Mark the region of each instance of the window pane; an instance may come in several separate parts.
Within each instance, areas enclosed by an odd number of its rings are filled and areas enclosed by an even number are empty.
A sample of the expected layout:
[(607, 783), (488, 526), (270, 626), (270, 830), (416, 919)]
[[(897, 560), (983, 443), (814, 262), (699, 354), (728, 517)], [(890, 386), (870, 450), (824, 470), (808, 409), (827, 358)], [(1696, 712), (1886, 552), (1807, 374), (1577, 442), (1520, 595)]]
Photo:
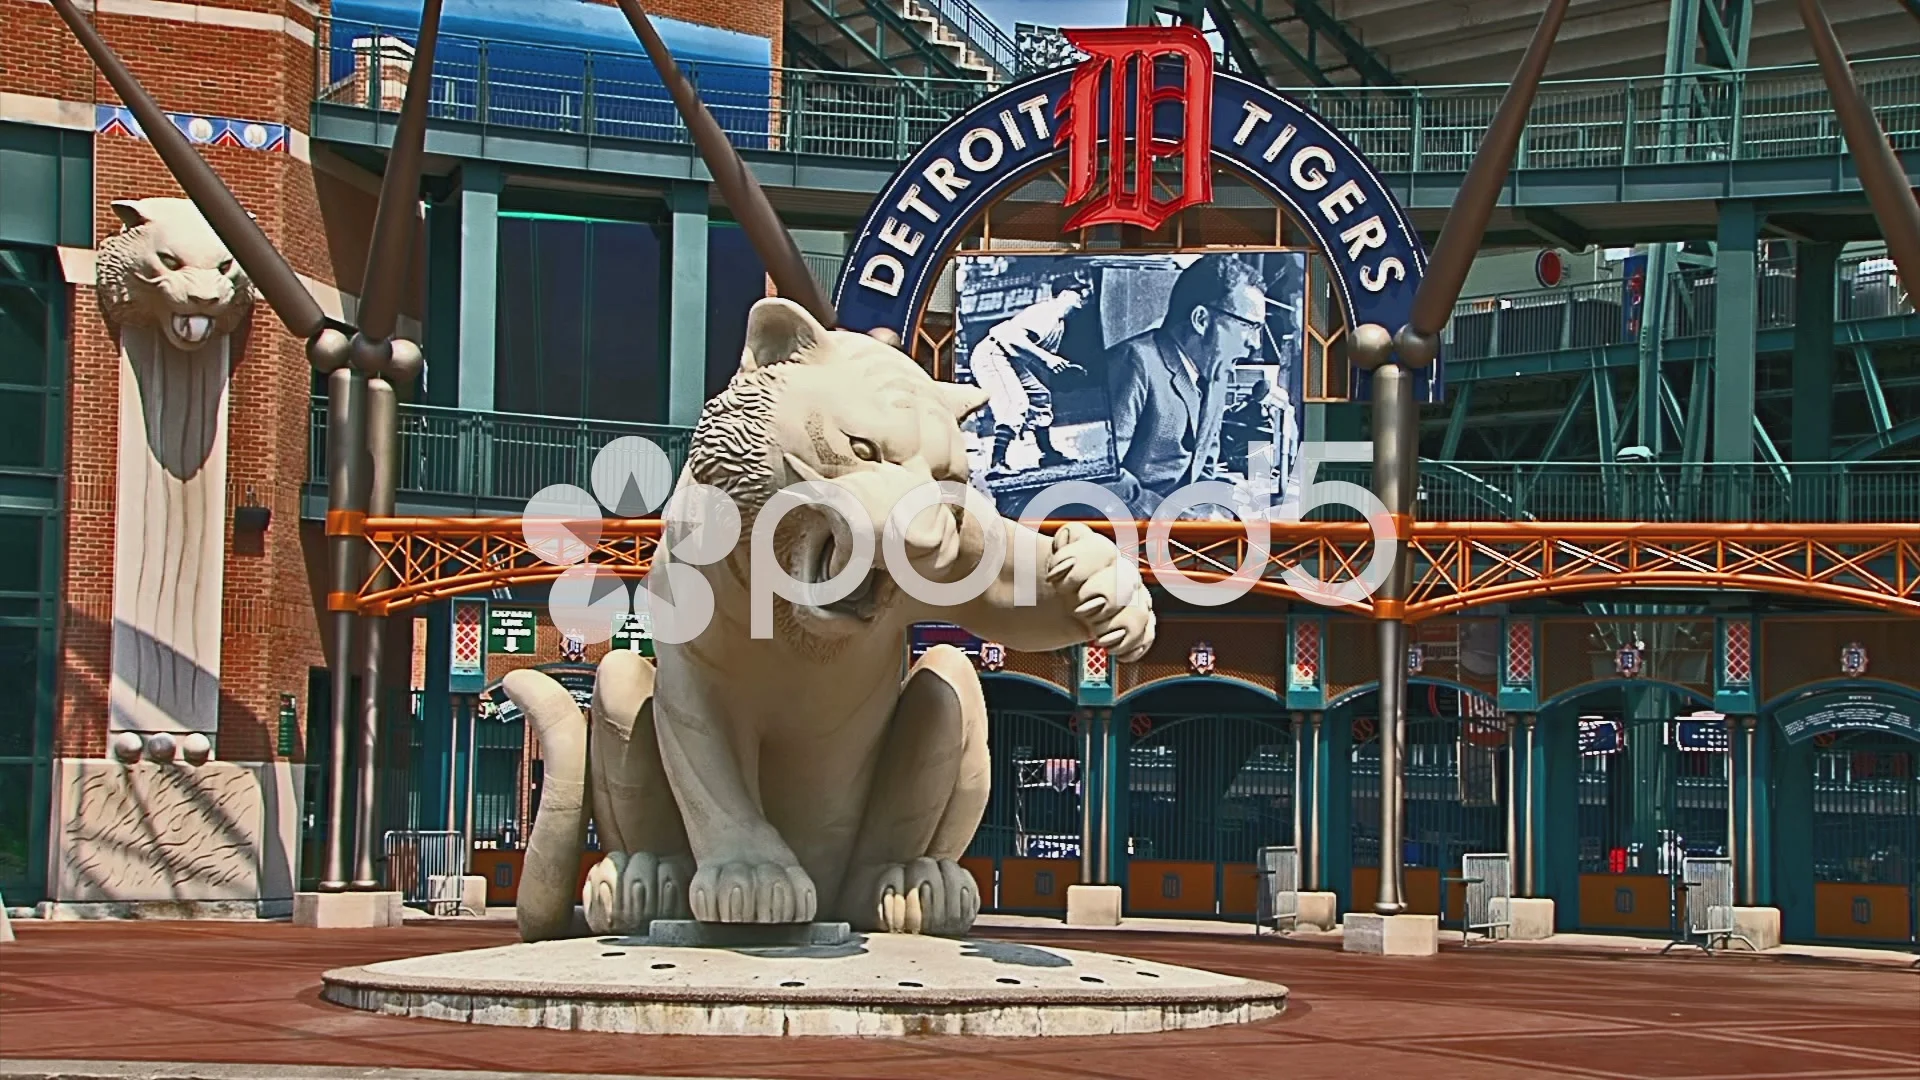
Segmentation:
[(0, 592), (38, 592), (41, 588), (41, 543), (43, 535), (43, 519), (36, 516), (0, 515)]
[(0, 439), (0, 466), (39, 467), (45, 462), (45, 395), (38, 391), (0, 391), (0, 432), (5, 432), (5, 437)]
[(44, 385), (47, 368), (47, 335), (48, 321), (46, 301), (40, 293), (32, 290), (0, 284), (0, 383)]
[(41, 665), (39, 650), (41, 631), (33, 627), (0, 627), (0, 685), (7, 689), (0, 697), (0, 756), (26, 756), (33, 754), (35, 716), (38, 705), (38, 679)]
[(31, 811), (34, 788), (31, 765), (0, 765), (0, 891), (9, 896), (20, 895), (19, 889), (29, 878), (29, 862)]

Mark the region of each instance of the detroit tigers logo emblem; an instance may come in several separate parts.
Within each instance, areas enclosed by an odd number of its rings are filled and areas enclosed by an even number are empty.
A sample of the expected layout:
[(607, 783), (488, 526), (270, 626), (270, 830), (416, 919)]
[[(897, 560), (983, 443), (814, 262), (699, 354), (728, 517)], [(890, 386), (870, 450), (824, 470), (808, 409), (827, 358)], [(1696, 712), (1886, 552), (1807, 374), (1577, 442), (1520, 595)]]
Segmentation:
[[(1183, 209), (1211, 202), (1211, 96), (1214, 55), (1197, 27), (1128, 27), (1063, 31), (1068, 41), (1089, 56), (1075, 69), (1069, 89), (1056, 108), (1062, 120), (1055, 141), (1069, 149), (1067, 206), (1082, 204), (1064, 226), (1065, 232), (1100, 224), (1131, 225), (1154, 231)], [(1155, 197), (1155, 161), (1180, 158), (1181, 188), (1172, 198)], [(1098, 152), (1104, 140), (1106, 152), (1105, 189), (1096, 195), (1103, 172)], [(1162, 133), (1175, 110), (1179, 117), (1172, 138)], [(1179, 61), (1180, 70), (1158, 63), (1166, 57)]]

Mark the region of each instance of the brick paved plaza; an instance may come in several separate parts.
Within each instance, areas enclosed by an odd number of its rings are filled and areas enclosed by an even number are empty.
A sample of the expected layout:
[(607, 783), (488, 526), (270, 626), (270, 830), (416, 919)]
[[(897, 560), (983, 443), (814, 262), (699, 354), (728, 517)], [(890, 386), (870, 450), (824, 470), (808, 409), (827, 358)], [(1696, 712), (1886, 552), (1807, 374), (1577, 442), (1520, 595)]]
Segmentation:
[(1005, 1040), (942, 1038), (884, 1040), (648, 1037), (489, 1028), (358, 1014), (319, 1000), (320, 971), (418, 954), (507, 944), (515, 940), (511, 923), (416, 923), (399, 930), (309, 931), (278, 923), (23, 924), (16, 945), (0, 946), (0, 1059), (228, 1063), (314, 1066), (375, 1067), (731, 1078), (897, 1077), (920, 1074), (967, 1078), (1351, 1077), (1498, 1078), (1519, 1076), (1741, 1078), (1920, 1077), (1920, 971), (1894, 966), (1688, 953), (1657, 957), (1448, 945), (1437, 958), (1412, 960), (1364, 957), (1268, 937), (985, 929), (989, 937), (1112, 952), (1283, 983), (1294, 992), (1283, 1017), (1253, 1026), (1147, 1036)]

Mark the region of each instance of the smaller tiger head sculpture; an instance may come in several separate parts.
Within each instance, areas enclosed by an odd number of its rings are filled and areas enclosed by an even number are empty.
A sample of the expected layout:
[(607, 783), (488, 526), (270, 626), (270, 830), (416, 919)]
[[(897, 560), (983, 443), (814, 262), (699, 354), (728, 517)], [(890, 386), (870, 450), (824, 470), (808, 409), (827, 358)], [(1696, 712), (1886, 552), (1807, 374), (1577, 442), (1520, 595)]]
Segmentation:
[(198, 350), (217, 337), (234, 331), (247, 319), (253, 298), (252, 283), (191, 201), (172, 197), (115, 201), (112, 208), (126, 229), (100, 242), (96, 276), (97, 292), (104, 316), (117, 328), (131, 325), (156, 327), (175, 348), (186, 351)]

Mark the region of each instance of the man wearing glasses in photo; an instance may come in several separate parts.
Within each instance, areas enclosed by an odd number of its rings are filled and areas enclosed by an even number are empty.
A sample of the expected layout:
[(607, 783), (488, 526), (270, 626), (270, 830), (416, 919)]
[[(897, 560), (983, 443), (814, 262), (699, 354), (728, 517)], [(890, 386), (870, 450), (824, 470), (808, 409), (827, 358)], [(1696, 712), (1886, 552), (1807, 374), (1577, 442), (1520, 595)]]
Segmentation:
[[(1167, 311), (1159, 327), (1115, 344), (1107, 356), (1108, 385), (1118, 477), (1108, 484), (1142, 520), (1148, 518), (1169, 493), (1192, 482), (1229, 478), (1221, 460), (1221, 429), (1234, 366), (1259, 359), (1265, 339), (1267, 302), (1259, 272), (1249, 262), (1233, 256), (1201, 256), (1181, 271), (1170, 292)], [(1209, 516), (1199, 506), (1182, 516)]]

